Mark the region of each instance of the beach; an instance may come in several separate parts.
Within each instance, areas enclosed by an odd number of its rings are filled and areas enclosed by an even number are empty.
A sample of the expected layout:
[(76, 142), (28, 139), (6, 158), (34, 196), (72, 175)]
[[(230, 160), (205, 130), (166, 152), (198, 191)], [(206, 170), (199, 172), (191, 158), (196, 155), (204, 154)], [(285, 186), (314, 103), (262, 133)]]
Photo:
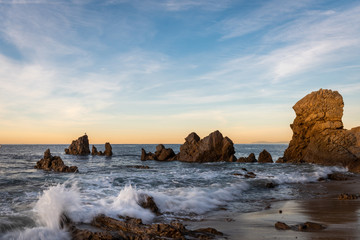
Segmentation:
[[(293, 200), (269, 202), (268, 208), (260, 211), (238, 214), (232, 214), (224, 211), (220, 214), (215, 214), (203, 221), (199, 222), (188, 222), (189, 226), (194, 229), (209, 226), (217, 229), (225, 234), (223, 239), (308, 239), (341, 240), (360, 239), (360, 230), (358, 227), (360, 223), (360, 202), (358, 199), (350, 200), (339, 200), (337, 196), (342, 193), (359, 194), (360, 190), (360, 177), (357, 175), (352, 175), (351, 179), (344, 181), (330, 181), (307, 184), (303, 185), (305, 197)], [(322, 224), (326, 226), (325, 230), (311, 231), (277, 230), (274, 224), (279, 221), (291, 225), (295, 225), (306, 222), (314, 222)]]

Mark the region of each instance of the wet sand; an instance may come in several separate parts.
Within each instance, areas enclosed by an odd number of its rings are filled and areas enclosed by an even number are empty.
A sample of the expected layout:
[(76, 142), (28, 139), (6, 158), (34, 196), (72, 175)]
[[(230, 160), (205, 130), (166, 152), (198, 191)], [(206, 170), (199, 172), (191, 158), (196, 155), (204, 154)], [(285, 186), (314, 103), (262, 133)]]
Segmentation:
[[(187, 228), (191, 228), (213, 227), (225, 234), (224, 239), (257, 239), (327, 239), (331, 240), (350, 239), (360, 239), (360, 199), (352, 200), (339, 200), (338, 195), (342, 193), (360, 194), (360, 176), (354, 176), (352, 179), (344, 181), (333, 181), (305, 184), (302, 187), (307, 196), (302, 199), (276, 202), (270, 203), (270, 208), (257, 212), (237, 214), (226, 211), (216, 215), (210, 215), (204, 221), (198, 222), (187, 222)], [(291, 230), (277, 230), (274, 226), (277, 221), (283, 222), (291, 226), (303, 223), (308, 221), (322, 224), (328, 227), (323, 230), (308, 232), (303, 232)]]

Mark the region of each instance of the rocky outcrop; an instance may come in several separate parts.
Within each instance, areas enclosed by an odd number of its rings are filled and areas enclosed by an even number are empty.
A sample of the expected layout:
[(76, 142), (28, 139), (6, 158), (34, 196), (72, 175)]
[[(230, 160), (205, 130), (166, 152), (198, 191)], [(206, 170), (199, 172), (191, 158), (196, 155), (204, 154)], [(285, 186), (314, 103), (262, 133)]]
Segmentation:
[(216, 162), (223, 161), (234, 162), (238, 159), (234, 156), (235, 152), (233, 142), (228, 137), (224, 137), (219, 131), (215, 131), (208, 136), (200, 140), (200, 137), (194, 132), (188, 135), (185, 139), (185, 143), (180, 146), (180, 152), (177, 157), (178, 160), (188, 162)]
[(252, 163), (257, 162), (256, 158), (254, 153), (249, 153), (251, 154), (247, 157), (238, 157), (240, 158), (236, 161), (239, 162), (248, 163)]
[(326, 165), (335, 165), (347, 167), (351, 172), (360, 172), (360, 127), (349, 130), (344, 129), (342, 120), (344, 103), (341, 95), (336, 91), (319, 89), (321, 90), (309, 94), (299, 101), (293, 106), (296, 116), (294, 123), (290, 125), (293, 132), (293, 135), (288, 147), (284, 153), (284, 157), (278, 160), (278, 162), (283, 162), (300, 163), (305, 162)]
[[(141, 219), (130, 218), (128, 217), (123, 220), (120, 220), (108, 217), (104, 215), (97, 215), (92, 221), (89, 227), (85, 228), (79, 228), (70, 220), (67, 221), (65, 225), (74, 240), (94, 239), (101, 240), (130, 239), (137, 239), (139, 240), (146, 239), (214, 239), (224, 234), (212, 228), (208, 228), (193, 230), (189, 230), (181, 223), (174, 221), (169, 224), (165, 223), (143, 224)], [(96, 233), (90, 230), (99, 229)]]
[(314, 231), (318, 231), (326, 229), (326, 226), (319, 223), (311, 222), (307, 222), (291, 226), (290, 226), (285, 223), (281, 222), (277, 222), (276, 224), (275, 222), (275, 228), (279, 230), (290, 230), (299, 231), (303, 231), (307, 232), (307, 231), (311, 232)]
[(273, 163), (273, 162), (271, 154), (264, 149), (262, 152), (260, 152), (258, 160), (259, 163)]
[(141, 207), (145, 209), (149, 209), (149, 210), (157, 215), (159, 215), (161, 214), (159, 209), (156, 204), (152, 196), (150, 196), (146, 194), (140, 194), (139, 197), (138, 203)]
[(104, 156), (111, 157), (113, 155), (112, 148), (111, 144), (108, 142), (106, 142), (105, 145), (105, 150), (103, 153), (102, 151), (98, 151), (96, 147), (93, 144), (91, 153), (94, 157), (95, 155), (100, 156)]
[(176, 156), (174, 152), (171, 148), (165, 148), (164, 145), (160, 144), (156, 146), (156, 152), (154, 153), (150, 153), (152, 152), (147, 153), (143, 148), (142, 150), (141, 159), (142, 161), (149, 160), (168, 161), (176, 160)]
[(59, 156), (52, 156), (49, 149), (47, 149), (44, 153), (44, 157), (40, 160), (37, 163), (35, 167), (37, 169), (42, 169), (48, 171), (67, 172), (78, 172), (78, 167), (74, 166), (66, 166), (63, 161)]
[(73, 140), (69, 148), (66, 148), (65, 151), (66, 154), (77, 155), (89, 155), (90, 153), (88, 136), (85, 134), (84, 136), (80, 137), (77, 140)]

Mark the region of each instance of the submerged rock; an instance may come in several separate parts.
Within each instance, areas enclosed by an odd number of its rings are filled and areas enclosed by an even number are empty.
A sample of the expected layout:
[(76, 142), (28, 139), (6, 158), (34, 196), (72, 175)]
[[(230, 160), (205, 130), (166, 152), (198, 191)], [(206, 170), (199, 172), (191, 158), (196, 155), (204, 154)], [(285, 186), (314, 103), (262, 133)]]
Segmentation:
[(35, 167), (37, 169), (41, 169), (49, 171), (66, 172), (78, 172), (78, 167), (76, 166), (66, 166), (63, 161), (59, 156), (52, 156), (50, 152), (50, 149), (47, 149), (44, 153), (44, 157), (40, 160), (37, 163)]
[(157, 215), (159, 215), (161, 214), (159, 209), (156, 204), (152, 196), (150, 196), (146, 194), (140, 194), (138, 204), (143, 208), (148, 209)]
[(251, 154), (247, 157), (239, 157), (239, 160), (238, 158), (237, 162), (250, 163), (257, 162), (256, 158), (254, 153), (249, 153)]
[(341, 95), (336, 91), (319, 89), (321, 90), (309, 94), (296, 103), (293, 107), (296, 114), (293, 124), (290, 125), (293, 132), (292, 139), (284, 153), (284, 157), (277, 162), (303, 163), (302, 162), (326, 165), (335, 165), (347, 167), (351, 172), (360, 172), (360, 127), (349, 130), (344, 129), (342, 120), (344, 103)]
[(88, 136), (85, 134), (84, 136), (80, 137), (77, 140), (73, 140), (69, 148), (66, 148), (65, 151), (66, 154), (77, 155), (89, 155), (90, 153)]
[(306, 222), (304, 223), (291, 226), (290, 226), (285, 223), (281, 222), (277, 222), (275, 225), (275, 228), (279, 230), (291, 230), (289, 229), (296, 231), (318, 231), (322, 230), (326, 228), (327, 227), (323, 225), (318, 223), (312, 222)]
[(204, 138), (200, 140), (200, 137), (194, 132), (190, 134), (185, 139), (185, 143), (180, 146), (180, 152), (177, 157), (178, 161), (193, 162), (217, 162), (221, 161), (234, 162), (238, 159), (234, 156), (235, 152), (233, 142), (228, 137), (224, 137), (219, 131), (215, 131)]
[(264, 149), (262, 152), (260, 152), (258, 160), (259, 163), (273, 163), (273, 162), (271, 154)]

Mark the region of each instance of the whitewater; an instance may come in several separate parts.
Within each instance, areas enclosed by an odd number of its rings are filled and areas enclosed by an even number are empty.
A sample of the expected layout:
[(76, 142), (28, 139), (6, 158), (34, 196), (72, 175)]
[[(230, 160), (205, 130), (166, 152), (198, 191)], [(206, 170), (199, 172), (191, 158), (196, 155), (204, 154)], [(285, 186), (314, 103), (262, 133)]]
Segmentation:
[[(226, 162), (200, 163), (141, 161), (140, 156), (142, 147), (147, 151), (154, 151), (156, 145), (133, 145), (113, 145), (113, 157), (93, 156), (80, 156), (64, 155), (64, 149), (68, 145), (1, 145), (0, 154), (0, 239), (71, 239), (70, 234), (61, 227), (61, 219), (65, 214), (77, 223), (89, 223), (95, 215), (102, 214), (116, 218), (123, 216), (141, 218), (144, 223), (168, 222), (172, 220), (201, 221), (209, 215), (224, 210), (234, 213), (243, 213), (257, 211), (265, 208), (269, 202), (301, 198), (306, 197), (301, 189), (303, 184), (315, 182), (333, 172), (345, 172), (346, 169), (335, 167), (325, 167), (307, 164), (298, 165), (286, 164), (232, 163)], [(34, 169), (36, 162), (42, 158), (44, 152), (48, 147), (53, 155), (61, 157), (66, 165), (77, 165), (80, 173), (57, 173)], [(274, 160), (282, 156), (287, 144), (235, 144), (236, 157), (246, 157), (252, 152), (257, 156), (264, 149), (271, 153)], [(158, 216), (138, 204), (141, 194), (147, 194), (153, 197), (162, 214)], [(246, 173), (250, 171), (256, 173), (256, 178), (245, 178)], [(178, 153), (180, 145), (166, 145)], [(267, 183), (276, 184), (276, 188), (266, 188)], [(147, 165), (149, 169), (135, 168), (140, 165)], [(102, 145), (94, 145), (100, 150)]]

